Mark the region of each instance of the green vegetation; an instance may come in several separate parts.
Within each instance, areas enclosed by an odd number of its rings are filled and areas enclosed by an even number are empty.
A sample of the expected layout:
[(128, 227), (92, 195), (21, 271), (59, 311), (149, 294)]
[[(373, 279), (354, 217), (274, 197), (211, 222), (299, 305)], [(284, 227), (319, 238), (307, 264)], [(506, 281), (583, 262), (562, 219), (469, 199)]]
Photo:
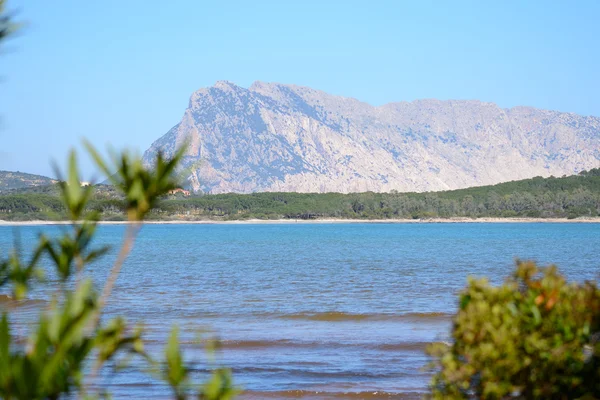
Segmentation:
[(9, 14), (5, 11), (6, 4), (5, 0), (0, 0), (0, 44), (4, 42), (5, 39), (14, 33), (18, 26), (14, 22)]
[[(97, 381), (100, 369), (112, 367), (115, 375), (125, 365), (129, 357), (136, 356), (146, 361), (145, 370), (171, 387), (175, 399), (231, 399), (235, 394), (229, 370), (216, 367), (206, 383), (192, 383), (191, 366), (186, 363), (179, 344), (177, 327), (173, 328), (171, 336), (166, 346), (163, 360), (154, 360), (145, 351), (142, 327), (131, 327), (121, 316), (103, 322), (102, 314), (122, 265), (132, 248), (142, 220), (146, 217), (159, 197), (176, 187), (174, 172), (181, 155), (181, 151), (171, 160), (166, 160), (159, 154), (152, 170), (143, 167), (141, 159), (123, 154), (113, 160), (112, 170), (118, 171), (112, 178), (115, 189), (120, 191), (125, 214), (129, 222), (119, 254), (102, 291), (96, 290), (90, 278), (85, 275), (86, 266), (103, 255), (108, 248), (92, 246), (99, 215), (89, 204), (93, 188), (80, 186), (75, 154), (70, 154), (68, 178), (58, 186), (60, 198), (42, 194), (34, 196), (11, 195), (12, 207), (23, 207), (40, 212), (60, 212), (72, 222), (71, 229), (60, 236), (51, 238), (41, 234), (30, 259), (25, 260), (17, 248), (9, 257), (0, 256), (0, 290), (11, 293), (9, 298), (4, 297), (0, 305), (4, 309), (0, 322), (0, 397), (4, 399), (58, 399), (68, 395), (84, 398), (111, 397)], [(59, 282), (47, 307), (41, 307), (39, 317), (27, 339), (14, 336), (14, 328), (10, 322), (10, 309), (18, 311), (20, 305), (36, 282), (44, 279), (44, 270), (40, 264), (42, 259), (47, 260), (54, 269)], [(107, 165), (93, 149), (88, 148), (101, 168), (108, 169)]]
[[(68, 176), (65, 182), (21, 194), (12, 194), (2, 198), (3, 206), (13, 216), (25, 216), (37, 218), (66, 218), (72, 222), (71, 229), (59, 237), (51, 238), (41, 235), (30, 258), (26, 261), (17, 248), (8, 256), (0, 253), (0, 292), (11, 291), (11, 296), (0, 298), (0, 309), (4, 309), (0, 321), (0, 397), (4, 399), (56, 399), (70, 397), (89, 399), (111, 397), (97, 382), (99, 370), (111, 366), (115, 374), (126, 364), (129, 357), (138, 356), (147, 362), (147, 370), (156, 378), (166, 383), (172, 390), (174, 398), (180, 400), (191, 398), (210, 400), (225, 400), (233, 398), (237, 391), (233, 388), (230, 372), (222, 368), (215, 368), (207, 382), (194, 383), (191, 376), (192, 367), (185, 360), (180, 347), (177, 327), (174, 327), (165, 349), (163, 360), (154, 360), (145, 352), (142, 328), (129, 326), (121, 316), (102, 322), (103, 308), (109, 298), (120, 269), (133, 246), (141, 222), (153, 208), (159, 198), (178, 185), (174, 171), (182, 155), (180, 150), (172, 160), (166, 160), (158, 153), (153, 169), (144, 168), (142, 160), (125, 153), (115, 156), (110, 167), (89, 144), (88, 149), (101, 169), (117, 171), (111, 178), (113, 185), (107, 192), (119, 199), (119, 208), (130, 222), (121, 249), (101, 294), (95, 288), (90, 278), (85, 276), (86, 266), (103, 255), (108, 249), (104, 247), (93, 248), (93, 240), (100, 215), (90, 203), (93, 191), (92, 187), (81, 187), (75, 154), (70, 155)], [(44, 279), (44, 270), (40, 264), (43, 258), (50, 263), (60, 280), (48, 306), (40, 311), (38, 321), (27, 338), (15, 337), (10, 320), (10, 309), (17, 310), (35, 283)], [(17, 27), (5, 10), (5, 0), (0, 0), (0, 45)], [(0, 181), (7, 188), (17, 186), (25, 180), (39, 182), (43, 177), (11, 173), (7, 173), (8, 181)]]
[[(492, 217), (574, 218), (581, 217), (596, 217), (600, 215), (600, 169), (593, 169), (573, 176), (558, 178), (535, 178), (488, 186), (441, 192), (419, 193), (376, 193), (370, 192), (349, 194), (331, 193), (321, 194), (299, 193), (270, 193), (205, 195), (186, 197), (179, 195), (164, 196), (155, 206), (147, 218), (170, 220), (198, 220), (202, 219), (229, 220), (257, 218), (262, 219), (305, 219), (328, 218), (385, 219), (415, 219), (465, 217), (471, 218)], [(27, 188), (0, 196), (0, 220), (65, 220), (67, 215), (59, 200), (58, 184), (44, 187)], [(87, 206), (90, 211), (98, 211), (104, 220), (125, 220), (126, 202), (115, 186), (97, 185)]]
[(34, 186), (46, 186), (56, 182), (50, 178), (38, 175), (29, 174), (18, 172), (0, 171), (0, 193), (9, 191), (15, 189), (19, 189)]
[[(147, 360), (150, 372), (172, 388), (174, 398), (231, 399), (236, 393), (228, 370), (217, 368), (207, 382), (194, 384), (191, 380), (191, 367), (185, 363), (178, 338), (178, 329), (174, 327), (165, 349), (164, 360), (154, 360), (144, 351), (143, 328), (130, 326), (121, 316), (103, 323), (101, 316), (123, 262), (133, 246), (141, 221), (147, 217), (276, 218), (314, 218), (318, 217), (375, 218), (477, 216), (597, 216), (600, 212), (600, 170), (596, 169), (573, 177), (533, 179), (485, 187), (428, 194), (326, 194), (264, 193), (249, 195), (220, 195), (189, 198), (161, 198), (177, 185), (173, 173), (182, 153), (167, 161), (159, 153), (153, 170), (143, 168), (141, 160), (125, 154), (115, 158), (111, 167), (91, 148), (88, 148), (104, 172), (116, 170), (110, 187), (80, 187), (75, 155), (71, 155), (67, 179), (59, 184), (0, 196), (0, 216), (5, 219), (69, 219), (72, 223), (71, 230), (56, 238), (41, 236), (31, 257), (26, 261), (17, 250), (7, 257), (0, 255), (0, 289), (10, 291), (17, 308), (36, 282), (45, 278), (39, 261), (46, 256), (60, 280), (47, 308), (42, 310), (33, 331), (25, 341), (13, 335), (9, 311), (4, 311), (0, 320), (0, 397), (7, 399), (56, 399), (67, 396), (86, 398), (110, 397), (109, 393), (94, 389), (99, 369), (114, 365), (116, 374), (127, 357), (133, 355)], [(515, 274), (504, 286), (491, 287), (486, 280), (471, 280), (459, 300), (460, 308), (454, 319), (451, 345), (436, 344), (428, 348), (437, 370), (432, 382), (431, 397), (438, 399), (503, 399), (507, 398), (536, 399), (600, 398), (600, 291), (594, 283), (570, 284), (552, 267), (540, 270), (533, 263), (519, 263)], [(108, 249), (92, 247), (93, 240), (101, 213), (106, 217), (124, 218), (130, 222), (117, 260), (100, 294), (85, 275), (85, 266), (102, 256)], [(0, 0), (0, 42), (15, 28), (4, 13), (4, 0)]]
[(581, 284), (567, 283), (554, 266), (540, 269), (533, 263), (518, 263), (515, 274), (501, 287), (491, 287), (485, 279), (470, 279), (467, 287), (460, 295), (460, 308), (454, 319), (452, 334), (453, 344), (449, 346), (441, 344), (431, 345), (428, 351), (434, 358), (437, 371), (432, 381), (432, 397), (436, 399), (508, 399), (600, 399), (600, 291), (595, 283), (588, 282)]

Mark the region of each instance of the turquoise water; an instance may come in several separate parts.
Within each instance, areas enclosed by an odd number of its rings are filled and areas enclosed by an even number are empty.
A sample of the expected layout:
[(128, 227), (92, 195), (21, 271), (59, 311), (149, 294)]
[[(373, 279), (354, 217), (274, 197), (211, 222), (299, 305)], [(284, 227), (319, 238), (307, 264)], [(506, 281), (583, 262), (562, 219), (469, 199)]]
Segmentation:
[[(143, 228), (132, 253), (124, 266), (107, 308), (108, 314), (123, 314), (132, 322), (145, 322), (150, 352), (159, 354), (171, 324), (179, 324), (192, 357), (198, 361), (196, 372), (200, 377), (206, 370), (204, 351), (191, 345), (198, 329), (210, 329), (223, 340), (223, 348), (217, 355), (217, 362), (233, 368), (235, 381), (247, 390), (246, 398), (286, 398), (303, 396), (313, 398), (417, 397), (426, 390), (429, 374), (422, 369), (427, 362), (423, 347), (430, 341), (448, 340), (449, 315), (456, 310), (456, 295), (465, 284), (468, 275), (486, 276), (498, 284), (513, 270), (515, 258), (535, 260), (543, 264), (554, 263), (573, 280), (597, 279), (600, 275), (600, 224), (290, 224), (266, 225), (148, 225)], [(164, 398), (170, 395), (165, 387), (151, 383), (151, 379), (136, 370), (136, 363), (117, 377), (105, 373), (104, 380), (116, 397)], [(25, 248), (42, 232), (55, 234), (65, 227), (49, 226), (0, 227), (0, 251), (5, 254), (13, 245), (16, 231)], [(118, 246), (125, 227), (101, 226), (97, 243)], [(101, 284), (105, 279), (116, 252), (114, 247), (112, 253), (88, 269), (95, 280)], [(13, 317), (18, 325), (26, 326), (30, 311), (20, 308)], [(32, 294), (34, 298), (47, 299), (52, 286), (52, 281)]]

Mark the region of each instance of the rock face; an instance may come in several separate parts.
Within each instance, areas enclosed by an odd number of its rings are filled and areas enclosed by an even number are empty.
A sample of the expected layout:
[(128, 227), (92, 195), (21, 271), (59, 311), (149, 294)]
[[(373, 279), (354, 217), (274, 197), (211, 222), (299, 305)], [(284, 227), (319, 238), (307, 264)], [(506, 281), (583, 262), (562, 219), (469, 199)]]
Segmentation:
[(144, 156), (148, 163), (159, 149), (169, 155), (187, 140), (189, 144), (183, 164), (192, 190), (210, 193), (271, 191), (326, 192), (399, 191), (428, 191), (465, 188), (539, 176), (561, 176), (600, 166), (600, 118), (525, 107), (503, 109), (494, 104), (477, 101), (450, 101), (428, 100), (392, 103), (377, 107), (349, 98), (334, 96), (311, 88), (273, 83), (256, 82), (248, 89), (221, 80), (213, 87), (201, 89), (193, 94), (181, 121), (147, 150)]

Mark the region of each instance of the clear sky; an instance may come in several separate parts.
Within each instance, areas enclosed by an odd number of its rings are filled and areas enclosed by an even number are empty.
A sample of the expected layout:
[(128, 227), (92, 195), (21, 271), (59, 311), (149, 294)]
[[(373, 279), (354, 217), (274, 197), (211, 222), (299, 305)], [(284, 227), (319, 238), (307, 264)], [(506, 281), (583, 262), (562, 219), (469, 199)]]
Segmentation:
[[(256, 80), (304, 85), (378, 105), (390, 102), (423, 98), (472, 99), (495, 102), (504, 107), (523, 105), (600, 116), (600, 1), (349, 1), (320, 1), (119, 0), (89, 1), (75, 0), (8, 0), (8, 5), (26, 25), (19, 35), (5, 44), (0, 59), (0, 168), (51, 175), (50, 159), (63, 160), (68, 147), (78, 146), (84, 136), (99, 146), (128, 147), (142, 151), (179, 121), (194, 89), (213, 85), (216, 80), (228, 80), (246, 87)], [(84, 161), (85, 172), (92, 173), (91, 163)]]

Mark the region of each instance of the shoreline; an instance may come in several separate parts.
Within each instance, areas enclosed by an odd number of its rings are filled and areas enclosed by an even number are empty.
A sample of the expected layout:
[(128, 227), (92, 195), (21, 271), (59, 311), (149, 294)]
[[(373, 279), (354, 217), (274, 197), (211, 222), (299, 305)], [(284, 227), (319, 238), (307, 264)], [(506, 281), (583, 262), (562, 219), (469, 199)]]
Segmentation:
[[(378, 224), (427, 224), (436, 223), (440, 224), (459, 223), (589, 223), (600, 224), (600, 217), (591, 217), (571, 219), (563, 218), (495, 218), (490, 217), (476, 218), (458, 217), (454, 218), (401, 219), (336, 219), (332, 218), (305, 220), (299, 219), (285, 219), (269, 220), (255, 219), (226, 221), (212, 220), (177, 220), (143, 221), (142, 223), (148, 225), (209, 225), (213, 224), (220, 225), (240, 225), (263, 224)], [(46, 221), (42, 220), (22, 221), (10, 221), (0, 220), (0, 226), (35, 226), (58, 225), (69, 225), (72, 221)], [(99, 221), (98, 225), (124, 225), (132, 223), (127, 221)]]

